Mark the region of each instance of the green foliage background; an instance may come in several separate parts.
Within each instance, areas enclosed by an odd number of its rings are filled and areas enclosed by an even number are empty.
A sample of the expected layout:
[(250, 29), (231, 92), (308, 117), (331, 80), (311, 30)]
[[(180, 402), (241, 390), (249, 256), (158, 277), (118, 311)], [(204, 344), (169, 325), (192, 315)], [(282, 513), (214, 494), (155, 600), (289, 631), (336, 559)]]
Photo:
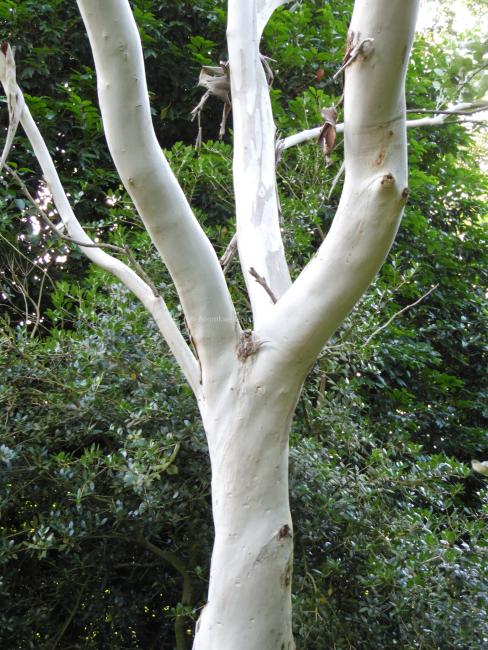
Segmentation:
[[(487, 481), (469, 470), (471, 458), (488, 459), (486, 416), (486, 178), (479, 167), (474, 131), (454, 125), (410, 132), (410, 200), (398, 239), (374, 286), (325, 350), (309, 375), (297, 412), (291, 447), (291, 492), (296, 534), (294, 596), (296, 647), (309, 650), (399, 648), (480, 649), (488, 646)], [(190, 648), (193, 624), (205, 599), (212, 534), (206, 444), (194, 401), (154, 325), (128, 292), (42, 228), (32, 228), (33, 210), (5, 178), (0, 188), (1, 317), (0, 386), (0, 646), (7, 649)], [(0, 21), (5, 38), (17, 46), (18, 78), (59, 168), (80, 220), (107, 241), (130, 244), (184, 326), (168, 276), (153, 252), (109, 160), (98, 115), (92, 58), (73, 2), (0, 1)], [(231, 135), (216, 143), (221, 107), (214, 101), (205, 109), (203, 149), (197, 155), (192, 145), (197, 132), (188, 115), (200, 96), (195, 86), (200, 66), (225, 59), (225, 2), (135, 1), (133, 5), (144, 44), (155, 127), (173, 167), (217, 250), (223, 252), (233, 233)], [(276, 61), (272, 96), (278, 129), (283, 135), (319, 124), (320, 110), (341, 96), (341, 81), (330, 81), (342, 57), (351, 1), (307, 2), (278, 12), (265, 32), (263, 52)], [(278, 169), (285, 239), (292, 273), (296, 275), (327, 233), (339, 198), (340, 184), (328, 195), (341, 161), (341, 143), (329, 168), (313, 142), (285, 153)], [(416, 40), (408, 82), (408, 106), (425, 108), (484, 93), (482, 33), (435, 40), (430, 33)], [(39, 170), (20, 134), (11, 159), (34, 192), (39, 186)], [(231, 268), (229, 283), (244, 324), (250, 317), (237, 262)], [(34, 303), (43, 317), (36, 327)]]

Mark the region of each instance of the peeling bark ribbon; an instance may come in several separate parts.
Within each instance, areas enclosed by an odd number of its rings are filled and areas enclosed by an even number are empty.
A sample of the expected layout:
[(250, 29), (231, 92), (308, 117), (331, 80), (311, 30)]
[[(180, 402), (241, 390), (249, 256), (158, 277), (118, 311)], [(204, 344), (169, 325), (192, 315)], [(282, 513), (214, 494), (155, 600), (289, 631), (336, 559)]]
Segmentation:
[(325, 159), (328, 165), (330, 162), (330, 156), (336, 145), (336, 133), (337, 113), (336, 108), (332, 107), (330, 108), (324, 108), (321, 112), (322, 116), (325, 120), (317, 141), (324, 153)]
[(221, 66), (203, 66), (199, 77), (198, 86), (207, 89), (198, 104), (191, 112), (192, 120), (197, 116), (199, 129), (196, 144), (196, 148), (200, 147), (202, 138), (201, 113), (206, 102), (210, 96), (218, 97), (224, 104), (222, 120), (220, 125), (219, 134), (220, 140), (224, 136), (226, 121), (231, 109), (229, 67), (227, 62), (221, 62)]
[(333, 80), (337, 79), (341, 73), (357, 59), (361, 54), (364, 58), (368, 57), (372, 50), (374, 42), (374, 38), (366, 38), (360, 41), (360, 33), (351, 32), (347, 39), (346, 52), (341, 66), (333, 76)]
[(21, 117), (24, 107), (24, 99), (16, 80), (15, 52), (15, 48), (11, 48), (9, 44), (4, 41), (0, 47), (3, 58), (0, 59), (0, 81), (4, 88), (8, 107), (9, 119), (9, 124), (6, 138), (2, 153), (0, 157), (0, 169), (3, 169), (11, 149)]

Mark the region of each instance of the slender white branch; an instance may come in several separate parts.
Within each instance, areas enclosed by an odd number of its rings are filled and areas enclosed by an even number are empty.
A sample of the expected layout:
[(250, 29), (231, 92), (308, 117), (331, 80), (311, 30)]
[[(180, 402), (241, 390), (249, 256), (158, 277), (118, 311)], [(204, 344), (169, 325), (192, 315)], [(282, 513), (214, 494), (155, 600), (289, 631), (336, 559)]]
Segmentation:
[(152, 124), (142, 49), (138, 31), (128, 0), (78, 0), (78, 5), (88, 33), (96, 67), (100, 107), (109, 149), (122, 181), (133, 201), (150, 236), (172, 276), (204, 371), (212, 365), (224, 346), (234, 347), (238, 337), (238, 322), (222, 271), (215, 252), (196, 219), (157, 141)]
[[(442, 112), (433, 110), (431, 111), (421, 109), (417, 111), (413, 108), (408, 112), (429, 113), (431, 116), (424, 118), (414, 119), (405, 121), (407, 128), (415, 128), (440, 125), (445, 124), (448, 119), (452, 124), (452, 118), (457, 116), (461, 118), (470, 116), (488, 110), (488, 101), (484, 102), (460, 103)], [(280, 144), (281, 151), (303, 143), (310, 140), (317, 139), (323, 126), (305, 130), (287, 137), (282, 140)], [(344, 124), (340, 123), (336, 125), (336, 132), (341, 134), (344, 130)], [(460, 119), (461, 123), (468, 120)]]
[(63, 188), (52, 159), (40, 133), (27, 107), (24, 108), (21, 118), (21, 123), (32, 146), (37, 159), (40, 165), (46, 182), (51, 192), (55, 206), (70, 236), (80, 242), (84, 254), (93, 262), (116, 277), (126, 285), (142, 303), (154, 319), (189, 383), (197, 395), (199, 390), (200, 372), (197, 361), (191, 351), (174, 321), (164, 301), (160, 296), (156, 296), (148, 284), (141, 279), (130, 267), (120, 260), (107, 253), (96, 245), (80, 224), (73, 211)]
[[(280, 149), (285, 150), (302, 143), (312, 140), (317, 140), (321, 132), (323, 125), (305, 130), (296, 134), (294, 134), (283, 139), (280, 143)], [(336, 125), (336, 133), (343, 133), (344, 129), (344, 123), (340, 123)]]
[[(284, 253), (279, 221), (275, 166), (275, 131), (268, 86), (259, 51), (259, 37), (257, 23), (257, 1), (229, 0), (227, 37), (230, 69), (233, 113), (234, 151), (233, 164), (238, 247), (241, 264), (252, 306), (255, 326), (259, 324), (274, 306), (270, 296), (255, 280), (251, 273), (251, 267), (263, 278), (278, 300), (291, 284), (290, 276)], [(276, 2), (260, 2), (263, 13), (277, 6)]]
[(258, 40), (259, 41), (266, 25), (271, 17), (273, 13), (278, 7), (288, 3), (291, 0), (257, 0), (257, 18)]
[[(476, 101), (478, 102), (459, 103), (443, 111), (435, 111), (419, 110), (418, 113), (431, 113), (431, 117), (420, 118), (406, 121), (407, 128), (412, 128), (438, 126), (453, 122), (452, 117), (458, 117), (456, 121), (461, 123), (471, 121), (469, 117), (488, 110), (488, 101)], [(412, 109), (407, 112), (414, 113), (418, 111)]]
[[(87, 234), (75, 216), (62, 185), (47, 147), (33, 118), (24, 100), (20, 89), (17, 85), (15, 95), (21, 103), (22, 109), (19, 120), (31, 144), (53, 198), (54, 203), (70, 237), (76, 241), (90, 260), (122, 281), (140, 300), (154, 319), (179, 364), (190, 385), (197, 395), (199, 394), (200, 371), (196, 360), (175, 323), (161, 296), (156, 296), (150, 286), (145, 282), (126, 264), (102, 250)], [(0, 63), (0, 79), (3, 85), (5, 81)]]
[(344, 141), (346, 176), (340, 204), (329, 233), (316, 255), (277, 304), (269, 319), (257, 334), (263, 340), (269, 340), (286, 355), (303, 364), (306, 369), (367, 288), (383, 262), (396, 234), (407, 197), (407, 155), (405, 120), (405, 77), (418, 9), (419, 0), (356, 0), (348, 41), (350, 45), (369, 39), (370, 47), (345, 68), (345, 118)]

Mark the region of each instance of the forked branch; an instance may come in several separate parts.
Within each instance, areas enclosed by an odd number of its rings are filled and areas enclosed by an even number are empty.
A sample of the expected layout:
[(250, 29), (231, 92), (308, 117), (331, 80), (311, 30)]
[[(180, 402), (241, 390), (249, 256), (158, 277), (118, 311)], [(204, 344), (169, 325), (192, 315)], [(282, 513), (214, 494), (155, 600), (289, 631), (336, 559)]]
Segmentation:
[(383, 263), (396, 234), (408, 195), (407, 176), (405, 113), (405, 77), (409, 54), (414, 33), (418, 4), (418, 0), (377, 0), (373, 3), (366, 0), (356, 0), (350, 31), (359, 43), (369, 43), (367, 56), (358, 55), (345, 69), (344, 109), (346, 126), (344, 144), (346, 177), (338, 210), (328, 234), (315, 256), (276, 305), (273, 312), (258, 334), (262, 340), (270, 340), (287, 351), (290, 358), (303, 363), (304, 372), (368, 287)]
[(277, 8), (290, 2), (292, 0), (257, 0), (257, 13), (258, 43), (260, 39), (263, 31), (272, 15)]
[[(90, 238), (77, 219), (66, 195), (47, 147), (24, 101), (20, 88), (16, 86), (15, 93), (7, 96), (14, 96), (17, 102), (21, 101), (22, 109), (19, 120), (30, 142), (52, 195), (58, 213), (70, 237), (83, 247), (82, 249), (88, 258), (103, 269), (111, 273), (126, 285), (143, 304), (153, 317), (192, 388), (198, 395), (200, 388), (200, 371), (196, 360), (175, 323), (162, 298), (154, 293), (149, 285), (125, 263), (104, 251)], [(0, 52), (0, 80), (5, 86), (7, 78), (7, 67), (14, 65), (12, 50), (8, 47)]]
[(152, 123), (140, 36), (128, 0), (78, 0), (78, 5), (89, 37), (97, 74), (99, 99), (105, 133), (111, 154), (121, 179), (133, 202), (154, 244), (171, 274), (202, 366), (210, 366), (224, 345), (233, 350), (238, 340), (238, 326), (237, 319), (227, 286), (215, 252), (195, 217), (164, 155), (155, 135)]

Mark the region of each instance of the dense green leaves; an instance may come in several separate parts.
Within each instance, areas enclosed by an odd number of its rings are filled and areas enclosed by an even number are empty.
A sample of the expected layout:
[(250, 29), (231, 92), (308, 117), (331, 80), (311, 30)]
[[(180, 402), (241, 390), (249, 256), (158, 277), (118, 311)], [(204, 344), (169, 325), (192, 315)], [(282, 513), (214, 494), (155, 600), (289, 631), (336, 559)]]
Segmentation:
[[(93, 295), (61, 283), (56, 298), (59, 314), (75, 309), (70, 300), (78, 300), (76, 332), (66, 336), (61, 330), (40, 344), (20, 334), (3, 338), (1, 368), (7, 381), (0, 394), (6, 420), (0, 447), (2, 511), (0, 563), (4, 566), (0, 634), (4, 647), (53, 647), (71, 613), (74, 622), (63, 643), (73, 647), (150, 647), (154, 639), (172, 644), (176, 605), (188, 605), (191, 594), (183, 594), (184, 582), (200, 563), (206, 566), (211, 537), (211, 522), (208, 511), (209, 482), (205, 441), (190, 392), (166, 355), (160, 355), (161, 340), (141, 309), (135, 309), (125, 290), (109, 286), (104, 302), (94, 301), (104, 279), (93, 277)], [(110, 304), (118, 305), (111, 314), (105, 309)], [(194, 602), (203, 596), (201, 583)]]

